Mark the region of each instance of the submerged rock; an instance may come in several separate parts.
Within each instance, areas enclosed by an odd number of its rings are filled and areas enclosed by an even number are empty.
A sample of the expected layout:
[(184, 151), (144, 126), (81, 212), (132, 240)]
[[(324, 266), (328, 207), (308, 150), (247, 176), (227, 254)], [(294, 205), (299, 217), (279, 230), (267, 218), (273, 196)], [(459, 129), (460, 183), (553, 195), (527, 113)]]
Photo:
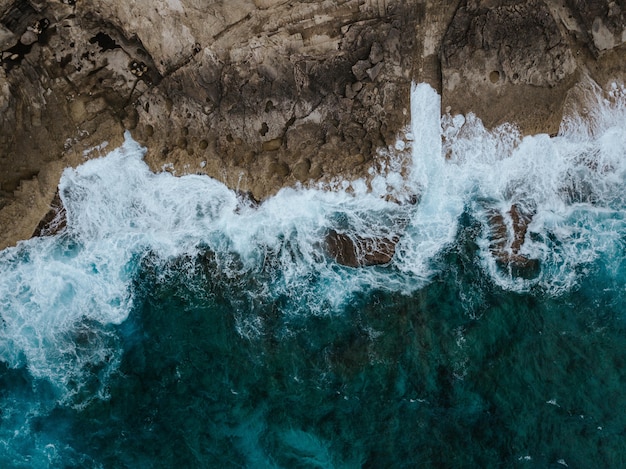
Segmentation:
[[(40, 216), (24, 218), (13, 194), (36, 174), (51, 173), (40, 188), (47, 198), (53, 194), (63, 167), (82, 164), (89, 149), (107, 140), (112, 147), (121, 142), (124, 129), (137, 129), (133, 135), (149, 148), (145, 160), (155, 172), (167, 165), (180, 175), (199, 171), (251, 192), (260, 201), (284, 186), (363, 177), (376, 164), (380, 149), (392, 147), (409, 120), (411, 82), (428, 82), (441, 93), (443, 106), (452, 112), (474, 112), (490, 127), (509, 120), (518, 123), (523, 133), (555, 133), (561, 120), (564, 97), (581, 75), (588, 75), (602, 85), (610, 78), (624, 80), (624, 14), (618, 3), (602, 1), (504, 0), (385, 1), (289, 2), (270, 0), (239, 2), (199, 2), (192, 0), (89, 1), (0, 0), (0, 187), (8, 201), (0, 211), (0, 226), (29, 223), (11, 233), (32, 233)], [(0, 248), (16, 242), (18, 238), (0, 236)]]
[(529, 225), (534, 215), (534, 211), (528, 209), (514, 202), (508, 212), (504, 213), (496, 209), (491, 209), (488, 218), (490, 234), (490, 249), (499, 267), (510, 272), (514, 277), (531, 278), (538, 276), (540, 266), (539, 260), (530, 258), (520, 252), (521, 248), (525, 241)]
[(361, 267), (387, 264), (391, 261), (395, 253), (395, 248), (399, 238), (395, 236), (388, 238), (383, 237), (379, 238), (367, 237), (363, 237), (356, 235), (350, 236), (344, 233), (340, 233), (334, 230), (330, 230), (325, 239), (326, 249), (329, 255), (339, 264), (351, 267)]

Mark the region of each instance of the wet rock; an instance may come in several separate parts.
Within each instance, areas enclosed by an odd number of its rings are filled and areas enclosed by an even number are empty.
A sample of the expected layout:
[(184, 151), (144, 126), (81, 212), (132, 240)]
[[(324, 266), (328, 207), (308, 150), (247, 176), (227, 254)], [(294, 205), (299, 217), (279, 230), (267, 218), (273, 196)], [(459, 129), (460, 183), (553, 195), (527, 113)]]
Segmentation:
[[(0, 172), (0, 183), (12, 188), (37, 170), (44, 146), (47, 159), (68, 159), (69, 152), (82, 152), (86, 135), (93, 136), (114, 124), (138, 131), (132, 135), (147, 145), (146, 162), (157, 172), (166, 163), (172, 163), (178, 175), (200, 166), (205, 173), (222, 178), (223, 167), (237, 167), (238, 179), (260, 199), (278, 191), (281, 184), (318, 177), (356, 177), (350, 156), (357, 152), (370, 162), (381, 144), (408, 123), (409, 114), (401, 112), (408, 99), (412, 63), (410, 41), (398, 41), (397, 31), (415, 31), (414, 0), (379, 11), (377, 6), (349, 0), (338, 5), (322, 2), (287, 4), (283, 2), (223, 4), (199, 7), (189, 0), (177, 2), (139, 0), (135, 5), (97, 0), (71, 8), (59, 2), (37, 2), (37, 9), (13, 2), (2, 21), (13, 44), (40, 18), (46, 16), (53, 23), (43, 39), (31, 44), (38, 53), (9, 71), (9, 90), (21, 89), (20, 93), (3, 100), (2, 133), (12, 137), (11, 144), (0, 143), (0, 153), (27, 155), (27, 169), (18, 173), (15, 164)], [(355, 71), (368, 83), (375, 78), (380, 94), (362, 93), (363, 83), (355, 80), (351, 67), (361, 61), (364, 68)], [(15, 62), (31, 52), (2, 50), (8, 63), (15, 54)], [(181, 128), (189, 128), (185, 146), (177, 141)], [(261, 152), (276, 153), (272, 159), (249, 157)], [(300, 134), (292, 129), (316, 128)], [(285, 162), (278, 167), (272, 166), (270, 160)], [(385, 56), (385, 67), (375, 68)], [(32, 133), (36, 123), (43, 132)], [(11, 119), (19, 109), (20, 119)], [(302, 164), (307, 159), (310, 163), (309, 170)]]
[[(623, 72), (622, 3), (596, 0), (533, 1), (509, 0), (379, 1), (347, 0), (339, 2), (286, 2), (279, 0), (208, 2), (163, 0), (59, 2), (0, 0), (0, 47), (4, 77), (0, 77), (0, 156), (0, 185), (9, 195), (18, 188), (49, 164), (59, 162), (60, 167), (81, 164), (83, 151), (105, 141), (120, 141), (123, 128), (137, 129), (133, 136), (147, 144), (146, 162), (157, 172), (168, 162), (179, 175), (200, 167), (204, 173), (244, 186), (259, 200), (298, 180), (361, 177), (378, 158), (378, 149), (392, 145), (411, 117), (408, 108), (411, 81), (430, 81), (442, 94), (443, 107), (455, 112), (475, 112), (489, 127), (507, 120), (519, 123), (523, 133), (556, 132), (561, 119), (562, 99), (582, 71), (603, 84)], [(10, 199), (0, 211), (0, 226), (27, 221)], [(52, 23), (40, 33), (35, 23), (47, 17)], [(52, 195), (58, 179), (37, 194)], [(32, 233), (36, 222), (26, 228), (8, 232)], [(225, 168), (235, 168), (236, 174), (224, 174)], [(301, 162), (310, 161), (309, 175)], [(185, 128), (184, 140), (175, 145)]]
[(511, 250), (514, 254), (518, 253), (525, 240), (529, 224), (530, 224), (534, 215), (534, 211), (525, 210), (518, 204), (513, 204), (509, 212), (512, 222), (513, 239), (511, 243)]
[(254, 196), (251, 191), (242, 191), (238, 190), (236, 193), (238, 204), (237, 209), (236, 207), (236, 212), (239, 213), (243, 207), (255, 209), (259, 207), (260, 203)]
[(62, 231), (66, 226), (67, 221), (66, 214), (66, 210), (61, 200), (58, 190), (57, 190), (51, 203), (50, 204), (50, 209), (38, 224), (32, 236), (37, 237), (52, 236)]
[(354, 75), (359, 82), (367, 78), (368, 75), (366, 70), (370, 69), (371, 65), (372, 65), (369, 60), (360, 60), (352, 66), (351, 70)]
[(464, 2), (458, 10), (444, 37), (441, 48), (442, 92), (443, 107), (451, 106), (452, 113), (473, 111), (479, 115), (489, 127), (508, 121), (514, 121), (521, 127), (523, 132), (556, 132), (561, 119), (559, 112), (576, 69), (576, 63), (568, 43), (546, 3), (540, 0), (522, 1), (506, 0), (484, 1)]
[(490, 234), (490, 250), (500, 268), (510, 272), (514, 277), (531, 278), (538, 276), (540, 268), (540, 260), (529, 258), (520, 252), (521, 248), (525, 241), (529, 225), (535, 212), (514, 202), (508, 212), (504, 213), (496, 209), (491, 209), (488, 219)]
[(395, 247), (399, 239), (396, 235), (391, 238), (379, 238), (363, 237), (356, 235), (350, 236), (344, 233), (340, 233), (334, 230), (330, 230), (325, 238), (326, 250), (329, 256), (333, 258), (339, 264), (351, 267), (361, 267), (387, 264), (391, 261), (395, 252)]

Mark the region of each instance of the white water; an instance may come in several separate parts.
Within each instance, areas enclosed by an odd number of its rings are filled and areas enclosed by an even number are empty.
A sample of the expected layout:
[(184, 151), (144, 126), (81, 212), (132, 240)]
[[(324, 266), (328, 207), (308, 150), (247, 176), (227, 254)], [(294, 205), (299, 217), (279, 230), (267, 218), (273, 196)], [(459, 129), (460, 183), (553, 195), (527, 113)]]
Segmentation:
[[(33, 377), (52, 382), (61, 401), (81, 406), (86, 396), (106, 397), (106, 376), (117, 368), (120, 357), (117, 337), (111, 326), (124, 322), (133, 306), (132, 280), (140, 267), (141, 258), (150, 254), (158, 262), (209, 250), (215, 252), (220, 274), (232, 279), (246, 274), (259, 282), (238, 305), (237, 318), (241, 335), (263, 334), (263, 318), (251, 312), (260, 297), (287, 297), (286, 314), (338, 314), (354, 292), (379, 288), (409, 293), (423, 286), (438, 271), (437, 255), (454, 243), (464, 211), (485, 225), (478, 241), (482, 266), (496, 283), (511, 290), (526, 290), (536, 285), (554, 294), (573, 288), (588, 265), (602, 256), (614, 262), (616, 272), (623, 257), (626, 157), (626, 108), (623, 89), (614, 87), (606, 100), (598, 99), (590, 117), (568, 119), (558, 137), (539, 135), (522, 139), (511, 125), (488, 132), (474, 116), (439, 116), (440, 97), (426, 85), (414, 86), (412, 93), (412, 125), (407, 139), (396, 144), (397, 149), (412, 148), (412, 159), (407, 177), (393, 160), (369, 185), (359, 180), (337, 190), (285, 189), (256, 208), (240, 203), (235, 193), (217, 181), (204, 176), (173, 177), (168, 173), (152, 174), (142, 160), (143, 149), (128, 136), (123, 146), (106, 156), (65, 171), (59, 187), (68, 220), (66, 231), (54, 237), (31, 239), (0, 253), (0, 360), (14, 368), (27, 367)], [(522, 253), (542, 261), (538, 277), (528, 280), (513, 277), (496, 266), (487, 237), (487, 210), (494, 207), (506, 212), (515, 201), (536, 209)], [(395, 234), (402, 236), (394, 259), (389, 266), (355, 269), (339, 266), (324, 253), (324, 237), (330, 228), (371, 238)], [(390, 189), (407, 199), (413, 194), (421, 194), (419, 205), (384, 201)]]
[[(412, 170), (409, 183), (417, 190), (422, 190), (422, 198), (400, 243), (395, 265), (399, 270), (427, 279), (432, 273), (432, 261), (445, 246), (455, 243), (460, 216), (466, 212), (483, 223), (483, 233), (478, 241), (483, 267), (500, 287), (519, 291), (538, 286), (554, 295), (574, 287), (580, 278), (577, 269), (590, 264), (602, 256), (615, 260), (622, 257), (626, 200), (624, 181), (626, 173), (626, 101), (623, 87), (614, 85), (604, 98), (601, 90), (590, 86), (585, 90), (584, 115), (574, 114), (565, 119), (559, 136), (552, 138), (545, 134), (522, 138), (514, 126), (505, 125), (488, 132), (474, 115), (438, 117), (440, 103), (437, 94), (426, 85), (417, 85), (412, 90), (412, 132), (414, 136)], [(532, 259), (539, 259), (542, 267), (538, 277), (528, 280), (512, 276), (498, 268), (489, 247), (488, 212), (496, 209), (505, 215), (514, 203), (533, 209), (535, 213), (520, 253)]]

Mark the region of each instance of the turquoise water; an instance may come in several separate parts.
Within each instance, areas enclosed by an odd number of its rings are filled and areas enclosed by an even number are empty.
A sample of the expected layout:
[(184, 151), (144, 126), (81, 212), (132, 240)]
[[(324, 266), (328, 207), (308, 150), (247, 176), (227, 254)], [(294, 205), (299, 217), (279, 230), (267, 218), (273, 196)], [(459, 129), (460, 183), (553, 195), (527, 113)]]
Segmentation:
[[(522, 138), (509, 126), (487, 133), (473, 116), (439, 119), (439, 97), (423, 84), (412, 92), (412, 122), (372, 179), (328, 188), (284, 190), (258, 207), (249, 207), (218, 181), (201, 176), (152, 175), (142, 161), (142, 149), (131, 139), (111, 154), (64, 173), (59, 190), (68, 214), (67, 230), (55, 236), (30, 240), (0, 253), (0, 467), (91, 467), (95, 468), (176, 467), (325, 468), (448, 467), (626, 467), (626, 317), (624, 312), (626, 221), (626, 108), (621, 87), (595, 93), (594, 112), (564, 122), (560, 135)], [(498, 263), (491, 243), (489, 214), (498, 209), (505, 216), (513, 202), (534, 211), (520, 254), (538, 260), (539, 270), (520, 277)], [(324, 235), (331, 229), (367, 236), (402, 236), (390, 265), (354, 269), (338, 265), (324, 252)], [(417, 195), (419, 204), (397, 203)]]

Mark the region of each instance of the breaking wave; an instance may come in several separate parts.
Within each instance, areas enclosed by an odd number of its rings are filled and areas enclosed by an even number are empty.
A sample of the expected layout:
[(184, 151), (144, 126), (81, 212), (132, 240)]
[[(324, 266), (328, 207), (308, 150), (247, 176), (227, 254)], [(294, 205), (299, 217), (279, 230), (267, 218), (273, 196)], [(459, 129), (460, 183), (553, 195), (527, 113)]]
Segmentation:
[[(585, 106), (565, 119), (558, 135), (521, 136), (515, 127), (506, 124), (489, 132), (475, 116), (440, 116), (440, 97), (428, 85), (414, 85), (411, 97), (412, 123), (394, 147), (387, 151), (388, 165), (371, 177), (333, 187), (287, 188), (260, 204), (206, 176), (153, 174), (142, 160), (144, 149), (127, 134), (124, 145), (105, 156), (64, 172), (58, 189), (67, 216), (67, 226), (56, 235), (31, 239), (0, 253), (0, 360), (9, 370), (26, 370), (35, 381), (51, 386), (45, 392), (52, 402), (81, 409), (94, 399), (108, 399), (108, 378), (118, 369), (122, 354), (118, 329), (136, 306), (136, 283), (139, 273), (150, 268), (164, 277), (170, 270), (197, 272), (198, 266), (231, 293), (238, 332), (247, 339), (264, 335), (264, 320), (259, 306), (279, 299), (281, 315), (340, 315), (356, 292), (383, 290), (409, 294), (427, 285), (435, 274), (446, 267), (441, 254), (453, 248), (463, 230), (473, 230), (469, 237), (477, 252), (475, 260), (496, 286), (518, 292), (536, 289), (555, 296), (574, 289), (590, 270), (602, 269), (608, 278), (623, 276), (626, 200), (626, 96), (624, 88), (615, 84), (609, 91), (586, 89)], [(359, 240), (393, 240), (395, 255), (387, 264), (358, 268), (342, 265), (327, 251), (330, 232), (340, 233), (357, 244)], [(293, 432), (287, 436), (300, 445), (301, 434)]]

